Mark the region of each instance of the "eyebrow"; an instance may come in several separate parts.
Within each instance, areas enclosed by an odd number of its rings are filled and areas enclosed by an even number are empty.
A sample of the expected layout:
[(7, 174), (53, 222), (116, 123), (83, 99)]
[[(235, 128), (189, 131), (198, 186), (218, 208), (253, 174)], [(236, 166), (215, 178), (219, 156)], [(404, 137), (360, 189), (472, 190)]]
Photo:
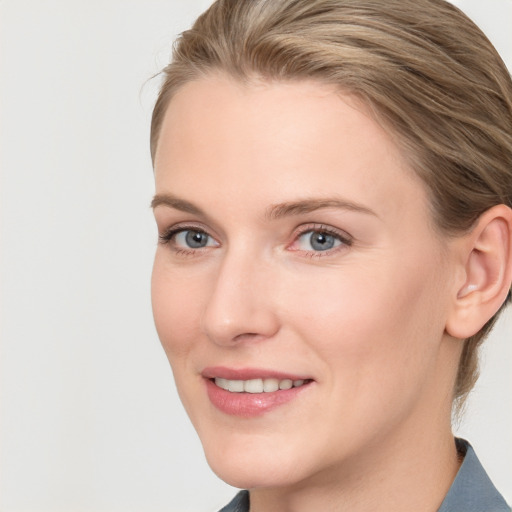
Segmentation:
[(192, 203), (186, 200), (177, 197), (170, 194), (156, 194), (152, 200), (151, 204), (151, 208), (154, 209), (160, 206), (165, 206), (169, 207), (188, 213), (198, 215), (205, 215), (203, 211), (198, 207)]
[[(289, 216), (305, 214), (321, 209), (334, 208), (362, 213), (378, 217), (377, 213), (365, 206), (351, 201), (337, 198), (311, 198), (290, 202), (286, 202), (273, 205), (268, 208), (265, 214), (265, 218), (269, 220), (275, 220)], [(170, 194), (155, 194), (150, 206), (154, 209), (160, 206), (165, 206), (173, 208), (177, 210), (196, 215), (206, 216), (203, 210), (191, 202), (177, 197)]]
[(362, 213), (378, 217), (377, 213), (365, 206), (351, 201), (337, 198), (321, 198), (319, 199), (313, 198), (290, 202), (281, 203), (272, 206), (267, 210), (266, 217), (271, 220), (277, 219), (288, 216), (306, 214), (321, 209), (334, 208)]

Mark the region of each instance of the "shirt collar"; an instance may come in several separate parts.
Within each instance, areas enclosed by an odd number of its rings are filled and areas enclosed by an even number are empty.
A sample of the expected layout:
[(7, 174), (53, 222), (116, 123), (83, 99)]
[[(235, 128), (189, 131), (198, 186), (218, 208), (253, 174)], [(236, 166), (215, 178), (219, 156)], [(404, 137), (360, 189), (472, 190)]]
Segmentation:
[[(438, 512), (511, 512), (510, 508), (492, 483), (471, 446), (468, 442), (462, 439), (455, 439), (458, 452), (464, 459), (454, 481)], [(231, 503), (218, 512), (249, 512), (249, 491), (240, 491)]]
[(510, 512), (510, 508), (492, 483), (471, 446), (468, 442), (462, 439), (456, 439), (457, 449), (464, 459), (455, 479), (438, 512), (454, 512), (458, 511), (471, 512)]

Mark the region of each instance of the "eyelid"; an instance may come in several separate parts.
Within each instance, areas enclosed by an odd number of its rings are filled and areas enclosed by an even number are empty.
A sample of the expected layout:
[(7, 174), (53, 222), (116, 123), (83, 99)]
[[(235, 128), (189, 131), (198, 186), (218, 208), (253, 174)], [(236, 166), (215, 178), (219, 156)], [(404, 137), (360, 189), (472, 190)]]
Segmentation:
[[(215, 246), (219, 246), (220, 244), (214, 235), (213, 235), (203, 226), (189, 222), (187, 223), (181, 223), (175, 224), (167, 228), (160, 233), (159, 234), (159, 243), (172, 245), (173, 240), (177, 234), (186, 231), (192, 231), (205, 234), (215, 242)], [(195, 252), (210, 246), (206, 246), (199, 248), (188, 248), (174, 247), (174, 250), (179, 251)]]
[[(305, 253), (317, 257), (327, 256), (333, 253), (351, 246), (354, 240), (352, 236), (347, 233), (347, 232), (326, 224), (313, 223), (300, 226), (294, 231), (292, 242), (286, 247), (291, 251)], [(301, 249), (293, 248), (291, 247), (298, 242), (299, 238), (310, 232), (318, 232), (325, 233), (334, 237), (341, 241), (340, 245), (324, 251), (306, 251)]]
[[(352, 236), (345, 231), (327, 224), (313, 223), (302, 225), (295, 229), (292, 236), (292, 242), (287, 245), (285, 249), (295, 252), (304, 254), (313, 257), (319, 257), (328, 256), (341, 250), (345, 250), (352, 245), (354, 240)], [(182, 255), (192, 255), (200, 253), (209, 248), (219, 247), (221, 245), (215, 236), (209, 230), (199, 223), (189, 222), (183, 222), (171, 226), (162, 231), (159, 235), (159, 243), (163, 245), (170, 245), (173, 251)], [(298, 243), (299, 238), (310, 232), (316, 232), (325, 233), (334, 237), (342, 243), (332, 248), (323, 251), (311, 250), (310, 251), (292, 247)], [(172, 242), (176, 235), (185, 231), (193, 231), (203, 233), (213, 240), (214, 244), (196, 248), (190, 248), (178, 246)]]

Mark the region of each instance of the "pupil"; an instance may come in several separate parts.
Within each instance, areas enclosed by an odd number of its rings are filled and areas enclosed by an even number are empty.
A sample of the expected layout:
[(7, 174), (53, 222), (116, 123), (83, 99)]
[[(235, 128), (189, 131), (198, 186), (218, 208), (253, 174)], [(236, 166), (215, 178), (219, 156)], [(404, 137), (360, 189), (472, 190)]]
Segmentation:
[(195, 231), (189, 231), (186, 235), (186, 242), (189, 247), (194, 248), (198, 248), (206, 246), (207, 242), (207, 236), (203, 233)]
[(310, 241), (311, 245), (314, 250), (323, 251), (330, 249), (334, 246), (335, 241), (333, 236), (325, 233), (320, 232), (316, 232), (311, 234)]

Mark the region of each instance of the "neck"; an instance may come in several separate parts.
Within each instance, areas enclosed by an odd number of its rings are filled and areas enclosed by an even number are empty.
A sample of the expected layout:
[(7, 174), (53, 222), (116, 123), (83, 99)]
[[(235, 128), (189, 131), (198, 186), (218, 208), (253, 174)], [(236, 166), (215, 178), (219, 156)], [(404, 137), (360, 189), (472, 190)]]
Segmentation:
[(440, 506), (452, 483), (460, 466), (459, 460), (449, 422), (440, 434), (438, 429), (436, 435), (428, 435), (429, 425), (417, 425), (410, 431), (414, 433), (405, 437), (403, 431), (391, 439), (380, 439), (375, 446), (369, 446), (364, 455), (358, 454), (357, 460), (344, 462), (341, 467), (331, 468), (311, 477), (288, 488), (265, 488), (250, 490), (251, 512), (303, 512), (317, 510), (325, 510), (359, 512), (408, 512), (415, 510), (426, 512), (436, 512)]
[(451, 429), (451, 392), (453, 388), (461, 347), (448, 338), (442, 346), (438, 357), (440, 362), (429, 382), (434, 384), (424, 386), (424, 393), (420, 395), (407, 415), (386, 432), (381, 431), (373, 437), (351, 457), (340, 462), (336, 467), (324, 468), (318, 473), (288, 487), (259, 488), (250, 491), (250, 512), (310, 512), (316, 510), (326, 510), (338, 512), (435, 512), (439, 509), (455, 478), (461, 463), (457, 451)]

